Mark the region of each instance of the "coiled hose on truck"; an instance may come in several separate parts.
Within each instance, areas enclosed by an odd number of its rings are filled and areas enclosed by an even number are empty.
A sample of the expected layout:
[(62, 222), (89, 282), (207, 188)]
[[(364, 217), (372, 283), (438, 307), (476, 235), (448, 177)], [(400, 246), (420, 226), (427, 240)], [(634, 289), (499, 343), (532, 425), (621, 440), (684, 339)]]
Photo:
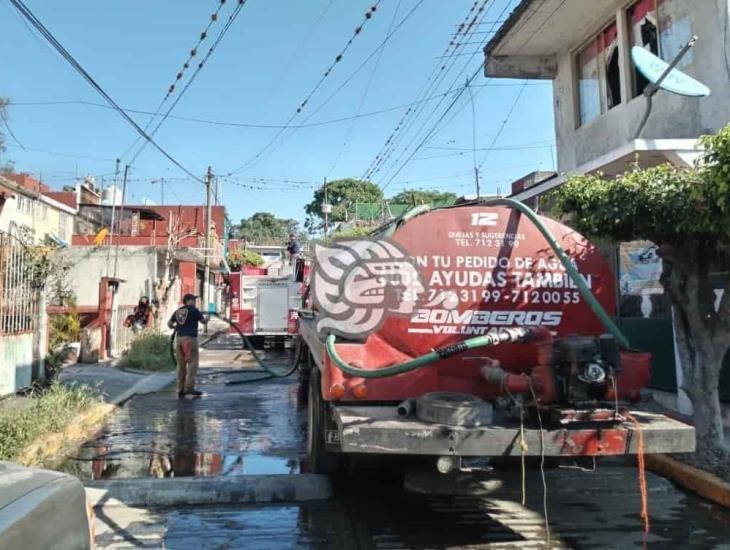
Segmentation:
[[(243, 369), (236, 371), (230, 371), (230, 373), (236, 372), (253, 373), (263, 373), (267, 375), (249, 379), (227, 381), (225, 385), (234, 385), (251, 383), (287, 377), (295, 372), (301, 362), (303, 351), (303, 346), (298, 346), (294, 363), (289, 369), (283, 372), (278, 372), (267, 365), (259, 355), (250, 340), (233, 321), (215, 312), (209, 312), (208, 315), (216, 317), (225, 322), (237, 332), (241, 339), (242, 345), (241, 349), (246, 349), (251, 352), (260, 369)], [(175, 349), (175, 339), (177, 332), (174, 329), (170, 339), (170, 351), (173, 361), (176, 362)]]
[[(506, 206), (525, 215), (544, 237), (585, 300), (602, 323), (606, 330), (612, 334), (624, 349), (630, 348), (629, 341), (614, 322), (598, 301), (578, 271), (555, 238), (535, 212), (523, 203), (507, 198), (499, 198), (480, 201), (479, 205), (490, 206)], [(494, 345), (500, 341), (491, 334), (467, 339), (455, 345), (433, 351), (397, 365), (375, 370), (362, 369), (350, 365), (339, 356), (335, 348), (336, 339), (335, 335), (329, 334), (326, 340), (326, 350), (333, 363), (341, 370), (349, 375), (364, 378), (380, 378), (392, 376), (412, 371), (421, 368), (446, 357), (462, 351)]]

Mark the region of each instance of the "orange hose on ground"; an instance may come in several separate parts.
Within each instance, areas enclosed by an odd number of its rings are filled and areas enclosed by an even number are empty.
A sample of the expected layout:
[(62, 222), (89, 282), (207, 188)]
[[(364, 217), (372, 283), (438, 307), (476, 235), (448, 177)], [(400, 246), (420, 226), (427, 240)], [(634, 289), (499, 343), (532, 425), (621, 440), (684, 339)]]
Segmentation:
[(632, 415), (627, 415), (634, 425), (638, 436), (637, 460), (638, 464), (638, 477), (641, 499), (641, 518), (643, 522), (644, 529), (644, 533), (648, 534), (650, 530), (650, 520), (648, 510), (648, 492), (645, 471), (644, 442), (642, 429), (637, 419)]

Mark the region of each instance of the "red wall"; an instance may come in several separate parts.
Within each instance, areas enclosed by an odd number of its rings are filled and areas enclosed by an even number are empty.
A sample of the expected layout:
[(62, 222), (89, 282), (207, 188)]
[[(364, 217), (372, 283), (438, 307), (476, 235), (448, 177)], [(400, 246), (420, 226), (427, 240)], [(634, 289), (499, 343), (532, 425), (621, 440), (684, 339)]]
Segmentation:
[(196, 264), (191, 262), (181, 262), (179, 265), (179, 274), (181, 285), (181, 296), (178, 298), (181, 300), (183, 295), (188, 293), (197, 294), (196, 271)]
[(16, 174), (12, 173), (7, 173), (2, 176), (12, 181), (22, 187), (36, 192), (45, 193), (51, 191), (49, 187), (28, 174), (24, 173), (20, 173)]
[[(132, 206), (123, 207), (130, 210), (141, 209), (153, 211), (166, 220), (155, 222), (145, 220), (138, 231), (140, 236), (150, 236), (154, 234), (159, 237), (167, 237), (167, 221), (173, 216), (180, 221), (180, 230), (184, 231), (190, 229), (195, 228), (200, 235), (205, 235), (205, 206), (166, 206), (162, 205), (146, 206)], [(212, 209), (212, 219), (215, 226), (215, 232), (222, 241), (224, 234), (224, 227), (225, 207), (215, 205)]]
[[(156, 237), (151, 235), (145, 236), (113, 235), (113, 244), (136, 246), (150, 246), (155, 245), (162, 246), (166, 244), (166, 236), (158, 236)], [(75, 246), (90, 246), (94, 244), (95, 235), (72, 235), (71, 244)], [(185, 247), (197, 247), (199, 242), (197, 236), (191, 236), (181, 240), (180, 246)], [(104, 242), (106, 246), (109, 241), (108, 237)]]

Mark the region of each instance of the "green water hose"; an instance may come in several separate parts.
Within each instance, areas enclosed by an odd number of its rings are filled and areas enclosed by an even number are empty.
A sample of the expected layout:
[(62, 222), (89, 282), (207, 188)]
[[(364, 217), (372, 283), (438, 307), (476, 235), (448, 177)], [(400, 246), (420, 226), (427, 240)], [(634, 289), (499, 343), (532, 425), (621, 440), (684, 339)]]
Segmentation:
[[(261, 368), (260, 370), (248, 369), (244, 369), (238, 372), (253, 373), (263, 373), (265, 376), (240, 380), (235, 380), (227, 381), (225, 385), (233, 385), (244, 384), (280, 378), (288, 377), (296, 371), (301, 361), (302, 347), (298, 348), (296, 357), (293, 366), (284, 372), (278, 372), (267, 365), (259, 355), (250, 340), (233, 321), (215, 312), (209, 312), (208, 315), (214, 316), (224, 321), (237, 332), (241, 339), (243, 345), (241, 349), (246, 349), (250, 351), (256, 362)], [(174, 329), (170, 339), (170, 352), (175, 363), (174, 340), (177, 332)]]
[[(488, 206), (507, 206), (525, 215), (544, 237), (585, 300), (602, 323), (606, 330), (612, 334), (620, 345), (626, 349), (630, 348), (629, 341), (616, 325), (592, 293), (585, 281), (555, 238), (535, 212), (523, 203), (507, 198), (497, 198), (482, 201), (478, 204)], [(498, 335), (490, 334), (465, 340), (457, 344), (436, 350), (399, 364), (380, 369), (371, 370), (354, 367), (343, 360), (337, 353), (335, 345), (336, 341), (335, 335), (331, 334), (326, 338), (326, 349), (329, 356), (338, 368), (349, 375), (364, 378), (379, 378), (393, 376), (414, 370), (463, 351), (493, 345), (497, 343), (511, 340), (500, 340)]]
[(335, 336), (331, 334), (326, 338), (326, 349), (331, 358), (342, 371), (353, 376), (364, 378), (379, 378), (393, 376), (414, 370), (439, 360), (444, 359), (468, 350), (497, 345), (503, 343), (529, 340), (533, 331), (528, 328), (509, 328), (493, 332), (486, 335), (470, 338), (458, 343), (434, 350), (411, 360), (392, 366), (375, 370), (361, 369), (350, 365), (338, 355), (335, 346)]
[(497, 198), (487, 200), (479, 203), (488, 206), (506, 206), (524, 214), (541, 233), (559, 259), (571, 279), (576, 285), (581, 295), (586, 301), (594, 313), (599, 319), (608, 332), (612, 334), (623, 348), (630, 349), (630, 344), (628, 340), (597, 300), (585, 281), (550, 231), (535, 212), (523, 203), (509, 198)]

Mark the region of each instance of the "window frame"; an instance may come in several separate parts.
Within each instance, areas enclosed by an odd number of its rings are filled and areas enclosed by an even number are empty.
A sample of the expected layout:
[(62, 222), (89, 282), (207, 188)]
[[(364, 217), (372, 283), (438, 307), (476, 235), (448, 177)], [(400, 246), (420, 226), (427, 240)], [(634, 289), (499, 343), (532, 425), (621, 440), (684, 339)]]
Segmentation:
[[(625, 26), (626, 32), (626, 39), (624, 43), (625, 52), (630, 56), (630, 51), (634, 44), (633, 37), (632, 24), (629, 13), (632, 7), (641, 2), (643, 0), (631, 0), (621, 9), (621, 23)], [(631, 62), (630, 66), (629, 77), (630, 78), (628, 90), (630, 94), (630, 100), (640, 97), (642, 93), (637, 91), (637, 86), (636, 69)], [(658, 0), (650, 0), (652, 3), (657, 22), (657, 46), (658, 56), (662, 57), (663, 51), (661, 37), (661, 33), (659, 17)]]
[[(626, 104), (642, 95), (636, 95), (636, 77), (635, 68), (631, 60), (630, 51), (633, 44), (632, 24), (629, 18), (629, 10), (641, 0), (626, 0), (616, 11), (613, 17), (594, 28), (575, 48), (570, 51), (573, 74), (572, 78), (574, 126), (576, 130), (580, 128), (591, 124), (616, 107)], [(581, 68), (579, 62), (579, 54), (593, 41), (597, 41), (600, 37), (601, 43), (600, 59), (598, 64), (600, 113), (590, 121), (584, 123), (582, 119), (580, 89), (580, 82)], [(617, 31), (621, 101), (608, 110), (607, 105), (607, 86), (606, 69), (603, 57), (605, 48), (604, 39), (604, 32), (615, 23)], [(660, 0), (651, 0), (653, 8), (657, 21), (657, 41), (659, 56), (663, 56), (664, 48), (662, 41), (661, 14), (659, 8)]]
[[(612, 109), (626, 102), (623, 83), (626, 77), (623, 68), (623, 58), (625, 50), (620, 29), (620, 23), (615, 14), (613, 19), (606, 22), (593, 32), (571, 52), (574, 74), (575, 108), (575, 115), (576, 129), (590, 124)], [(581, 75), (580, 54), (594, 42), (597, 50), (596, 57), (598, 68), (598, 80), (599, 110), (598, 115), (589, 121), (583, 122), (581, 107), (580, 85)], [(619, 71), (621, 95), (621, 101), (608, 108), (606, 65), (604, 61), (605, 44), (604, 39), (606, 31), (614, 24), (617, 28), (617, 44), (619, 59)]]

